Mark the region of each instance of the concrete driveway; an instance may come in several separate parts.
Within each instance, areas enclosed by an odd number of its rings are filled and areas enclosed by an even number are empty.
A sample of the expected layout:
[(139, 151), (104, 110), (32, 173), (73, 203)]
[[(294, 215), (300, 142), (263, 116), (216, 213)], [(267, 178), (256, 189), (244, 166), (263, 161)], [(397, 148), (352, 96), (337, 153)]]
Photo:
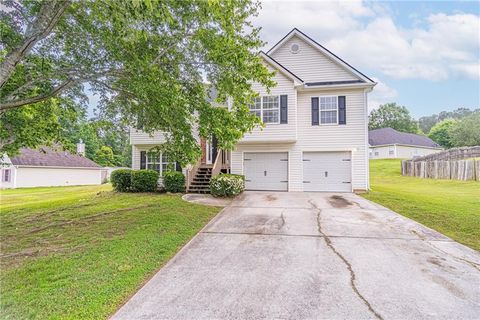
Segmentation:
[(245, 192), (218, 216), (161, 270), (113, 316), (113, 319), (355, 319), (381, 318), (388, 319), (480, 319), (480, 254), (430, 229), (353, 194)]

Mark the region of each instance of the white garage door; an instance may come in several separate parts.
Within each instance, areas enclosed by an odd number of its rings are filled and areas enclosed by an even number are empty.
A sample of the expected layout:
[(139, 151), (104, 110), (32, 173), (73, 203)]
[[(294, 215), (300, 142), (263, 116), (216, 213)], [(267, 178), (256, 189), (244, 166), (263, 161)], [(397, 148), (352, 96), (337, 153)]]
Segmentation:
[(351, 192), (351, 152), (303, 152), (303, 180), (304, 191), (316, 191), (339, 192)]
[(285, 152), (281, 153), (244, 153), (244, 164), (245, 184), (246, 190), (262, 190), (283, 191), (287, 191), (288, 187), (288, 153)]

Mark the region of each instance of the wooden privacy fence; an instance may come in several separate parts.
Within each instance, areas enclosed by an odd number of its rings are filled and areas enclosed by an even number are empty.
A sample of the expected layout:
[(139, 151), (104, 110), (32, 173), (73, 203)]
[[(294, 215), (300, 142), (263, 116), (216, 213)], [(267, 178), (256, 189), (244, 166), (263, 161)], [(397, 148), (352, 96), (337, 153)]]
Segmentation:
[(429, 155), (411, 160), (403, 160), (401, 166), (402, 175), (422, 178), (441, 179), (470, 180), (475, 180), (480, 181), (480, 158), (475, 159), (472, 157), (480, 157), (480, 147), (461, 148), (452, 149), (447, 151)]
[(413, 161), (422, 161), (445, 160), (463, 160), (473, 158), (480, 158), (480, 146), (475, 146), (471, 147), (466, 147), (454, 148), (420, 157), (414, 158)]

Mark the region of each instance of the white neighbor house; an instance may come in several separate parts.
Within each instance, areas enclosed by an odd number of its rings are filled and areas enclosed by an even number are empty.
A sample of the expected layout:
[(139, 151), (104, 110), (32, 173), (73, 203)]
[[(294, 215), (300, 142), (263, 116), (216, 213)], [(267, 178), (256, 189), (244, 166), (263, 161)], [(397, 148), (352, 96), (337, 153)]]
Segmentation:
[(383, 128), (369, 131), (370, 159), (400, 158), (409, 159), (419, 157), (438, 152), (443, 150), (439, 145), (429, 138), (425, 136), (409, 133), (400, 132), (390, 128)]
[(102, 174), (103, 168), (91, 160), (80, 155), (70, 153), (66, 151), (56, 151), (46, 147), (42, 147), (36, 150), (26, 148), (22, 148), (19, 155), (11, 158), (5, 155), (2, 159), (0, 188), (42, 187), (47, 186), (97, 185), (102, 183)]
[[(274, 79), (278, 85), (269, 93), (260, 85), (254, 83), (254, 88), (260, 96), (251, 107), (251, 111), (261, 117), (266, 126), (263, 130), (255, 129), (240, 140), (233, 151), (228, 152), (216, 149), (216, 142), (200, 141), (203, 153), (201, 161), (187, 171), (187, 186), (190, 191), (200, 191), (197, 187), (202, 179), (197, 179), (201, 172), (212, 170), (212, 176), (221, 171), (245, 175), (247, 190), (306, 191), (325, 191), (342, 192), (363, 191), (369, 189), (368, 148), (368, 126), (367, 95), (376, 83), (353, 67), (297, 29), (293, 29), (266, 53), (259, 53), (268, 69), (276, 72)], [(155, 168), (160, 172), (169, 160), (160, 156), (153, 160), (145, 151), (165, 141), (161, 132), (151, 136), (139, 130), (131, 129), (130, 140), (132, 147), (132, 169)]]

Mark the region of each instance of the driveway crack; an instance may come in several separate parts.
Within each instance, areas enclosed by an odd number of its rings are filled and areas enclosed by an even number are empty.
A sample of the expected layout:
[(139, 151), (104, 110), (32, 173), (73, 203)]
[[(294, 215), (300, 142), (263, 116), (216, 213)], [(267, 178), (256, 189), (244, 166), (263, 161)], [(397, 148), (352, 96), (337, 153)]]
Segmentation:
[(333, 253), (339, 257), (346, 266), (350, 274), (350, 285), (352, 289), (355, 293), (364, 303), (372, 314), (378, 319), (383, 320), (383, 317), (374, 309), (370, 303), (359, 291), (357, 287), (355, 282), (356, 278), (356, 275), (354, 271), (350, 262), (336, 249), (331, 240), (329, 236), (324, 233), (322, 228), (321, 221), (321, 209), (311, 200), (308, 201), (315, 210), (317, 210), (317, 223), (318, 231), (325, 241), (327, 246)]

